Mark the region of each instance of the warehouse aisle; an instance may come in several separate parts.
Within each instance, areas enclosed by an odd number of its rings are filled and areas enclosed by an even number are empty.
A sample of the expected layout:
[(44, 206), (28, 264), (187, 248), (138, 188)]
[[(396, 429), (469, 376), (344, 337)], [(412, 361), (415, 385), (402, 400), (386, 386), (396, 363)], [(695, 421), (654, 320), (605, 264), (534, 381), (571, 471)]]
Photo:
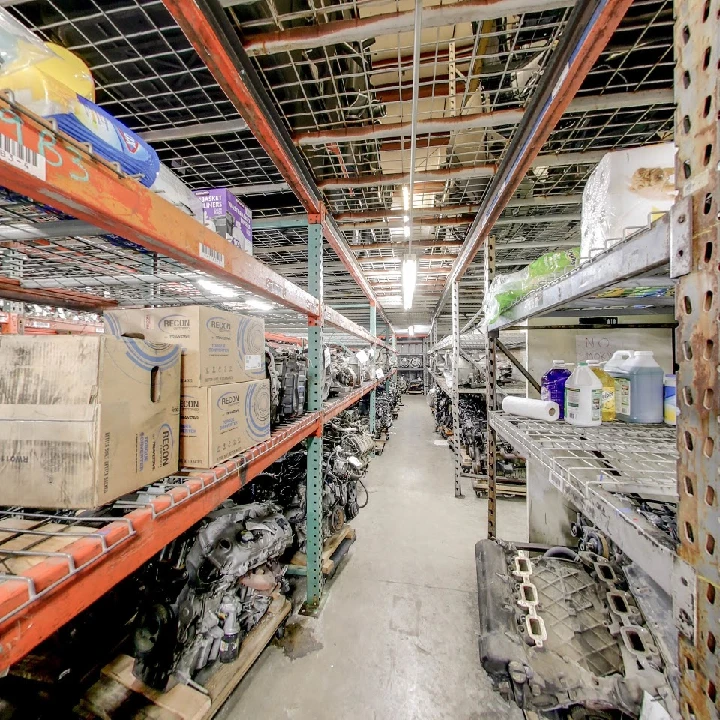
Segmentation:
[[(485, 534), (485, 503), (469, 492), (463, 501), (453, 497), (453, 465), (451, 453), (434, 432), (434, 423), (424, 396), (406, 396), (384, 455), (373, 460), (366, 482), (370, 495), (369, 504), (353, 522), (359, 536), (346, 562), (330, 585), (328, 598), (319, 618), (292, 619), (282, 647), (269, 647), (218, 715), (221, 720), (244, 720), (250, 718), (305, 720), (496, 720), (519, 717), (494, 694), (479, 665), (477, 642), (477, 599), (473, 544)], [(499, 528), (502, 538), (518, 538), (516, 527), (524, 534), (525, 508), (520, 502), (505, 502), (499, 510)]]

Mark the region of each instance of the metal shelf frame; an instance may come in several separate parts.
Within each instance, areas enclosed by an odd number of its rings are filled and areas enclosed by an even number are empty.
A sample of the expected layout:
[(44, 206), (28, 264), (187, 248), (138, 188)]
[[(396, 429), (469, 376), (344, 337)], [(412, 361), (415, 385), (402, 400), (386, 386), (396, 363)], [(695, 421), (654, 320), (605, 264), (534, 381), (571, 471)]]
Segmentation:
[(676, 474), (677, 452), (674, 430), (663, 426), (609, 424), (594, 428), (579, 428), (558, 422), (550, 423), (509, 416), (500, 411), (490, 413), (489, 424), (521, 454), (542, 464), (549, 472), (550, 483), (568, 499), (574, 507), (617, 543), (621, 550), (658, 583), (670, 595), (672, 591), (672, 578), (675, 553), (671, 540), (633, 509), (633, 505), (624, 495), (647, 491), (670, 502), (677, 501)]
[[(301, 162), (282, 144), (283, 131), (255, 88), (248, 88), (224, 29), (209, 20), (212, 8), (204, 7), (205, 16), (193, 2), (166, 3), (217, 77), (233, 103), (241, 107), (246, 120), (307, 210), (308, 290), (304, 290), (257, 259), (234, 246), (94, 153), (92, 147), (78, 143), (16, 103), (10, 94), (0, 96), (0, 164), (4, 188), (112, 234), (181, 265), (270, 300), (308, 319), (308, 413), (301, 419), (275, 432), (270, 440), (210, 472), (189, 475), (181, 484), (95, 534), (76, 540), (66, 554), (44, 560), (20, 577), (0, 578), (0, 664), (5, 669), (90, 604), (295, 445), (308, 438), (308, 488), (307, 535), (308, 541), (307, 606), (318, 607), (322, 592), (322, 424), (369, 392), (373, 400), (378, 381), (368, 384), (324, 408), (321, 401), (323, 328), (331, 326), (370, 345), (394, 348), (376, 336), (377, 298), (330, 217)], [(327, 240), (369, 299), (369, 331), (324, 303), (323, 238)], [(86, 310), (99, 309), (115, 303), (100, 295), (24, 286), (21, 278), (0, 294), (15, 300)], [(394, 330), (383, 314), (391, 337)]]
[[(551, 484), (657, 582), (672, 599), (674, 624), (678, 630), (679, 705), (683, 720), (709, 720), (718, 718), (716, 682), (720, 674), (720, 655), (716, 648), (720, 627), (716, 596), (720, 583), (720, 567), (716, 545), (718, 533), (720, 379), (714, 370), (720, 361), (718, 288), (720, 284), (720, 128), (716, 119), (720, 100), (720, 70), (718, 64), (720, 28), (720, 1), (698, 2), (675, 0), (675, 91), (677, 106), (675, 125), (677, 201), (669, 214), (552, 284), (528, 295), (488, 328), (488, 344), (495, 345), (500, 329), (551, 312), (615, 284), (669, 265), (668, 277), (677, 280), (674, 311), (678, 322), (677, 429), (609, 423), (593, 429), (509, 417), (497, 410), (489, 415), (493, 432), (488, 434), (488, 467), (494, 466), (496, 432), (547, 469)], [(635, 510), (624, 493), (649, 490), (678, 503), (677, 526), (678, 546)], [(494, 268), (494, 244), (486, 243), (485, 282)], [(488, 535), (496, 536), (495, 503), (489, 502)], [(497, 376), (489, 371), (489, 386), (495, 386)]]
[[(269, 440), (253, 447), (241, 455), (207, 471), (188, 471), (166, 481), (156, 484), (161, 486), (146, 503), (118, 502), (118, 506), (133, 510), (121, 518), (99, 518), (104, 524), (95, 533), (84, 535), (63, 550), (63, 555), (48, 553), (45, 559), (20, 575), (0, 577), (0, 671), (4, 671), (160, 551), (163, 547), (199, 521), (226, 499), (246, 485), (302, 440), (322, 437), (322, 425), (355, 403), (382, 383), (387, 382), (385, 378), (364, 385), (276, 430)], [(6, 535), (23, 533), (22, 527), (15, 530), (6, 520), (1, 531)], [(23, 514), (7, 512), (2, 517), (19, 518)]]

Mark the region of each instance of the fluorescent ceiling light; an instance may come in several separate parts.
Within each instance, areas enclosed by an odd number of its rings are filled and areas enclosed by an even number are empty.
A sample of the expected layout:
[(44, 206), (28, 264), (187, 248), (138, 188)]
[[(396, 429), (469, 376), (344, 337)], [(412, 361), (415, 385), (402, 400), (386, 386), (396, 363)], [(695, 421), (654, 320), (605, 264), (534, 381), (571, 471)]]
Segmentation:
[(403, 260), (402, 269), (403, 303), (405, 311), (412, 308), (413, 297), (417, 278), (417, 260), (415, 256), (411, 255), (406, 255)]
[(403, 208), (406, 213), (410, 210), (410, 195), (408, 186), (403, 186), (402, 190), (403, 196)]
[(407, 225), (405, 225), (403, 229), (403, 233), (405, 238), (409, 238), (410, 236), (410, 227)]
[(412, 325), (408, 327), (408, 334), (410, 337), (414, 336), (415, 332), (414, 325), (413, 327)]
[(254, 298), (250, 298), (246, 301), (246, 305), (251, 308), (259, 310), (263, 312), (267, 312), (271, 310), (273, 306), (272, 303), (261, 300), (253, 297)]
[(213, 295), (229, 298), (236, 297), (238, 292), (230, 288), (225, 287), (211, 280), (201, 279), (197, 281), (199, 286)]

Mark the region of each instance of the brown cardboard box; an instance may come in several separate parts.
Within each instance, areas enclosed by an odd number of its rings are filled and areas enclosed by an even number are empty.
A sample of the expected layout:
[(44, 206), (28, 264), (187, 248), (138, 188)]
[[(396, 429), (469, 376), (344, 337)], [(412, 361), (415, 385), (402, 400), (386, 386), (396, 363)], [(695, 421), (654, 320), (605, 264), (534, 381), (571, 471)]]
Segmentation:
[(270, 397), (268, 380), (241, 383), (235, 383), (198, 388), (194, 387), (184, 388), (181, 399), (181, 426), (180, 463), (182, 467), (210, 468), (240, 453), (270, 437)]
[(264, 321), (260, 318), (244, 316), (204, 306), (145, 309), (125, 309), (105, 311), (105, 329), (115, 336), (130, 334), (139, 335), (152, 342), (173, 343), (183, 347), (182, 367), (182, 386), (206, 386), (263, 379), (266, 377), (264, 346)]
[(179, 442), (180, 352), (178, 346), (149, 344), (143, 341), (102, 336), (0, 336), (0, 504), (44, 508), (94, 508), (171, 474), (178, 470)]

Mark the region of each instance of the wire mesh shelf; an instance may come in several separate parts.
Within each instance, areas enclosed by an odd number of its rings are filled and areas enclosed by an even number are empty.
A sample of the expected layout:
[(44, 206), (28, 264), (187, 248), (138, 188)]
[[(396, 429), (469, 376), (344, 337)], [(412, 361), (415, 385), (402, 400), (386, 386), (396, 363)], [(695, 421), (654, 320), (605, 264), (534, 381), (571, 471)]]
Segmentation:
[(613, 423), (607, 423), (595, 428), (582, 428), (559, 422), (545, 422), (512, 416), (497, 411), (490, 413), (489, 424), (521, 454), (537, 462), (548, 471), (549, 482), (567, 498), (571, 504), (619, 546), (621, 550), (653, 577), (669, 592), (674, 558), (674, 541), (668, 534), (653, 524), (639, 509), (639, 501), (648, 500), (677, 504), (676, 473), (677, 452), (675, 430), (669, 427)]

